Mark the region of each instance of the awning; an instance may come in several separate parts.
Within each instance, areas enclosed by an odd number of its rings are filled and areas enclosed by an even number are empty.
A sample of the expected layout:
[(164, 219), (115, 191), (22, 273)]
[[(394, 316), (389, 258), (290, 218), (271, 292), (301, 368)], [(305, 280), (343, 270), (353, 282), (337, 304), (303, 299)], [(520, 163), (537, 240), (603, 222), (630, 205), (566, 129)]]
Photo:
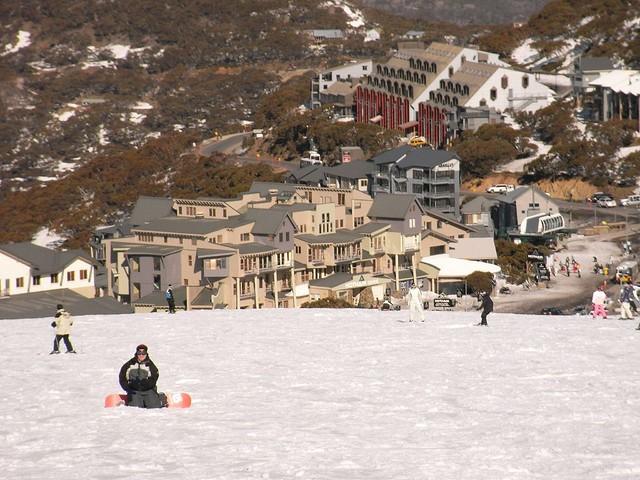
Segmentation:
[[(307, 283), (303, 283), (305, 284), (296, 285), (295, 290), (295, 296), (298, 297), (304, 297), (309, 296), (310, 292), (309, 291), (309, 284)], [(290, 291), (285, 294), (285, 297), (293, 297), (294, 292)]]
[(406, 122), (399, 125), (398, 124), (398, 129), (406, 130), (414, 127), (418, 126), (418, 122), (416, 121), (409, 121), (411, 122)]
[(381, 121), (382, 120), (382, 116), (380, 115), (379, 115), (372, 117), (369, 121), (373, 123), (377, 123)]
[(421, 263), (431, 266), (437, 269), (439, 278), (463, 278), (476, 271), (487, 272), (495, 274), (500, 272), (501, 268), (496, 265), (483, 262), (452, 258), (447, 254), (439, 254), (421, 258)]

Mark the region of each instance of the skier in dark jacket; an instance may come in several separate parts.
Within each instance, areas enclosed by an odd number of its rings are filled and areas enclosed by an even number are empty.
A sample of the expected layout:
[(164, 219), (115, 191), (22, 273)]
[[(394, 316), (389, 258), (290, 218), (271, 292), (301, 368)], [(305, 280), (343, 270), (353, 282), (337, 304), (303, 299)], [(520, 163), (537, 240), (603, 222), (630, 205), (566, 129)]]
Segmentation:
[(120, 371), (119, 378), (119, 382), (121, 386), (127, 393), (126, 405), (144, 408), (160, 408), (166, 406), (166, 401), (162, 399), (163, 394), (158, 394), (156, 384), (159, 376), (159, 372), (155, 364), (151, 360), (148, 355), (148, 349), (146, 345), (142, 344), (137, 346), (135, 356), (123, 365)]
[(476, 310), (482, 310), (481, 318), (481, 322), (476, 325), (481, 326), (488, 326), (487, 319), (488, 314), (493, 311), (493, 302), (490, 297), (489, 292), (483, 292), (481, 304)]

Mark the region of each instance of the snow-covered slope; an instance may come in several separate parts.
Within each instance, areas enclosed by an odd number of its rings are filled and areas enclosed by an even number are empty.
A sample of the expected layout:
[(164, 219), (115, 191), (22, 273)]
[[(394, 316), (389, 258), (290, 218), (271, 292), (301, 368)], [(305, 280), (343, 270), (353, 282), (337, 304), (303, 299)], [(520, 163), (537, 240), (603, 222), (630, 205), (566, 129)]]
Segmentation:
[[(72, 337), (79, 355), (48, 355), (53, 333), (48, 320), (0, 321), (2, 376), (0, 399), (1, 479), (294, 479), (436, 479), (440, 480), (551, 479), (630, 479), (640, 477), (640, 425), (638, 387), (640, 352), (635, 322), (593, 320), (588, 317), (548, 317), (490, 314), (488, 328), (475, 327), (479, 313), (427, 312), (427, 323), (401, 323), (408, 313), (361, 310), (295, 310), (217, 311), (76, 318)], [(117, 371), (143, 341), (161, 371), (160, 390), (191, 392), (194, 404), (187, 410), (103, 409), (104, 395), (118, 391)]]

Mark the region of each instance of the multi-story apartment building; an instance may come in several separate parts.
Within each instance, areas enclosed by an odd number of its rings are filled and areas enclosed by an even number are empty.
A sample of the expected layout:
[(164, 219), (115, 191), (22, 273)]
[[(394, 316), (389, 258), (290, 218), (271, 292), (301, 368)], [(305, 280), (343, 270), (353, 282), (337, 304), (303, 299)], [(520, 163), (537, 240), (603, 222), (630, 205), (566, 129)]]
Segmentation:
[(334, 90), (334, 96), (338, 91), (345, 95), (352, 97), (354, 89), (352, 81), (366, 75), (370, 74), (374, 63), (371, 59), (362, 61), (355, 61), (351, 63), (335, 67), (322, 72), (311, 80), (311, 98), (312, 108), (318, 107), (325, 103), (331, 102), (330, 96), (331, 88), (337, 84), (342, 84), (347, 90)]
[(459, 207), (460, 159), (454, 151), (434, 150), (428, 147), (412, 147), (408, 145), (404, 145), (380, 154), (372, 159), (376, 167), (370, 183), (371, 193), (375, 198), (379, 193), (406, 194), (415, 195), (423, 208), (435, 210), (457, 216)]
[[(441, 80), (448, 80), (465, 61), (493, 64), (508, 67), (507, 63), (500, 61), (497, 54), (481, 51), (473, 48), (450, 45), (434, 42), (425, 49), (421, 43), (415, 42), (402, 46), (385, 64), (374, 64), (372, 73), (364, 78), (357, 87), (355, 97), (357, 121), (363, 123), (374, 122), (385, 128), (410, 130), (418, 126), (418, 112), (420, 103), (429, 100), (429, 92), (438, 88)], [(424, 131), (418, 133), (424, 136)]]
[(381, 194), (374, 199), (358, 190), (271, 183), (255, 183), (250, 191), (232, 200), (207, 198), (172, 200), (174, 215), (149, 220), (132, 228), (130, 237), (105, 239), (106, 269), (109, 273), (109, 293), (122, 301), (140, 305), (153, 305), (163, 298), (159, 294), (169, 283), (179, 292), (185, 289), (185, 302), (193, 308), (213, 308), (217, 306), (248, 308), (297, 307), (303, 300), (335, 295), (357, 303), (362, 291), (367, 288), (376, 289), (378, 295), (387, 288), (399, 289), (402, 281), (425, 276), (417, 269), (421, 256), (431, 251), (446, 250), (446, 244), (469, 232), (441, 214), (427, 212), (414, 195)]
[(486, 108), (486, 111), (475, 111), (476, 117), (479, 112), (483, 112), (483, 117), (486, 121), (501, 120), (496, 113), (511, 109), (515, 111), (534, 111), (547, 106), (553, 101), (554, 93), (551, 89), (537, 81), (529, 72), (518, 71), (493, 64), (468, 61), (463, 63), (446, 79), (440, 79), (437, 86), (429, 91), (428, 99), (420, 103), (418, 111), (418, 131), (431, 146), (444, 147), (452, 137), (469, 124), (469, 120), (473, 118), (471, 109)]
[(499, 59), (497, 54), (468, 47), (462, 47), (434, 42), (426, 48), (414, 43), (401, 47), (385, 64), (374, 64), (372, 74), (363, 78), (355, 93), (356, 120), (361, 123), (377, 123), (384, 128), (397, 129), (414, 132), (424, 137), (433, 148), (445, 148), (452, 137), (468, 123), (470, 108), (489, 108), (481, 117), (475, 114), (475, 124), (481, 119), (488, 121), (500, 119), (499, 113), (509, 108), (531, 111), (547, 106), (553, 99), (553, 92), (529, 74), (511, 69), (509, 65)]

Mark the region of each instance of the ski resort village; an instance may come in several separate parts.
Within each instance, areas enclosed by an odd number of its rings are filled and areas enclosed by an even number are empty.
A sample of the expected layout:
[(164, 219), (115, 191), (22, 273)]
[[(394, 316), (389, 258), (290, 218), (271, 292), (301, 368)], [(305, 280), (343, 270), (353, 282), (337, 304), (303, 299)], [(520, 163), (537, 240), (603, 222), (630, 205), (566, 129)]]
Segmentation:
[[(489, 189), (503, 194), (483, 196), (483, 192), (461, 192), (460, 157), (448, 146), (459, 133), (506, 120), (503, 111), (535, 111), (551, 104), (557, 95), (539, 75), (512, 69), (491, 52), (434, 42), (425, 48), (408, 41), (384, 64), (365, 62), (333, 68), (315, 77), (310, 86), (314, 106), (333, 105), (337, 119), (373, 123), (402, 132), (400, 145), (367, 159), (357, 147), (341, 146), (340, 161), (329, 165), (321, 160), (286, 169), (283, 183), (257, 183), (236, 198), (140, 198), (126, 221), (96, 229), (89, 251), (56, 251), (35, 242), (0, 245), (0, 289), (3, 318), (48, 314), (61, 297), (85, 313), (150, 312), (166, 310), (165, 291), (171, 284), (179, 309), (297, 308), (305, 303), (331, 298), (344, 300), (348, 305), (369, 308), (379, 306), (387, 297), (402, 299), (411, 283), (417, 283), (424, 293), (426, 307), (430, 296), (455, 296), (476, 294), (465, 279), (474, 272), (500, 273), (494, 239), (499, 238), (557, 249), (571, 236), (569, 208), (562, 211), (558, 200), (533, 185)], [(610, 63), (583, 58), (575, 64), (576, 71), (564, 91), (589, 106), (594, 119), (628, 118), (637, 120), (640, 82), (634, 84), (635, 72), (614, 70)], [(548, 282), (553, 256), (545, 255), (526, 272), (528, 282)]]

